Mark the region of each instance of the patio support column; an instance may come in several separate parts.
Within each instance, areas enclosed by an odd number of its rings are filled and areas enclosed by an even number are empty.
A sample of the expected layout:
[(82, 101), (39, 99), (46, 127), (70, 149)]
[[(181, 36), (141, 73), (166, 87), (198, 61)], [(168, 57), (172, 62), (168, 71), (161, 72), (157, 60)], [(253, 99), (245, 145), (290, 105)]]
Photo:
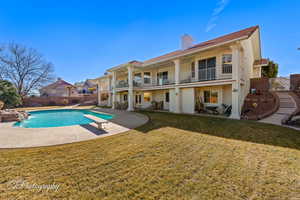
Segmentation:
[(241, 94), (241, 90), (240, 71), (240, 49), (239, 45), (237, 45), (231, 47), (232, 51), (232, 78), (234, 81), (232, 84), (232, 112), (230, 118), (236, 119), (240, 119), (241, 111), (241, 102), (240, 104), (241, 97), (240, 99)]
[(134, 101), (133, 94), (133, 66), (129, 65), (128, 68), (128, 109), (126, 110), (131, 111), (133, 111), (134, 110), (133, 105), (133, 99)]
[(111, 96), (111, 92), (112, 88), (111, 83), (111, 79), (112, 78), (108, 77), (108, 89), (107, 87), (108, 93), (108, 99), (107, 106), (112, 106), (111, 99), (112, 101)]
[(97, 86), (98, 100), (98, 106), (101, 106), (101, 102), (102, 104), (101, 99), (101, 89), (102, 91), (101, 86), (101, 81), (99, 80), (96, 82), (98, 83)]
[(177, 59), (173, 61), (175, 65), (175, 83), (177, 86), (180, 82), (180, 61), (181, 60)]
[(181, 109), (180, 102), (180, 95), (181, 97), (179, 85), (180, 83), (180, 61), (181, 60), (177, 59), (173, 61), (175, 65), (175, 113), (179, 113), (181, 112), (180, 107)]
[(199, 79), (199, 63), (197, 59), (194, 60), (195, 66), (195, 81), (197, 82)]
[(116, 95), (116, 73), (114, 70), (112, 73), (112, 108), (115, 109)]

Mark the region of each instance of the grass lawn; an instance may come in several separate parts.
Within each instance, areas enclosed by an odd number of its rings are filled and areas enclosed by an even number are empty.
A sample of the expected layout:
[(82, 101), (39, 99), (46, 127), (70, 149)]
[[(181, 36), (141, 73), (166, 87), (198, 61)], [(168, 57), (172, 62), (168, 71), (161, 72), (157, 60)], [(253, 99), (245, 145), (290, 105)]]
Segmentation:
[[(0, 150), (0, 199), (110, 199), (114, 200), (121, 199), (226, 199), (234, 200), (239, 199), (300, 199), (300, 132), (291, 129), (248, 121), (239, 121), (205, 117), (145, 112), (151, 119), (149, 123), (137, 129), (122, 134), (80, 143), (51, 147), (26, 149), (6, 150)], [(10, 181), (22, 179), (29, 184), (60, 184), (59, 191), (41, 191), (26, 189), (13, 189)]]

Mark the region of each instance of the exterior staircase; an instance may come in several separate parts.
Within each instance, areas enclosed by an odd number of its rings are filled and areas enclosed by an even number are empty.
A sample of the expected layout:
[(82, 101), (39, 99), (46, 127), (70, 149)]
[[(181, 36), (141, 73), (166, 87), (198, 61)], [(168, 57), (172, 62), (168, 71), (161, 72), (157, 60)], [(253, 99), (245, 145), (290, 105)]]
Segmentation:
[(294, 113), (297, 109), (298, 108), (296, 103), (290, 92), (277, 92), (275, 93), (279, 96), (280, 102), (279, 110), (272, 115), (264, 119), (260, 120), (260, 122), (273, 124), (278, 125), (282, 125), (282, 122)]

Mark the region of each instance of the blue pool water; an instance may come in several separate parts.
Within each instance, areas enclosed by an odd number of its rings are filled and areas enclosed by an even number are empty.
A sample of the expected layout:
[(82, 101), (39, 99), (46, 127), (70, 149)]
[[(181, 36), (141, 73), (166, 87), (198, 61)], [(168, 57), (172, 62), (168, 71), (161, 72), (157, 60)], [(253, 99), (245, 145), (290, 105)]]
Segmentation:
[(28, 113), (30, 113), (30, 117), (26, 120), (24, 120), (20, 122), (15, 123), (14, 126), (17, 126), (25, 128), (37, 128), (58, 127), (88, 124), (93, 122), (93, 121), (83, 116), (86, 114), (92, 115), (103, 119), (111, 119), (114, 117), (111, 115), (109, 115), (93, 112), (89, 110), (64, 109), (63, 109), (61, 110), (55, 110), (33, 111)]

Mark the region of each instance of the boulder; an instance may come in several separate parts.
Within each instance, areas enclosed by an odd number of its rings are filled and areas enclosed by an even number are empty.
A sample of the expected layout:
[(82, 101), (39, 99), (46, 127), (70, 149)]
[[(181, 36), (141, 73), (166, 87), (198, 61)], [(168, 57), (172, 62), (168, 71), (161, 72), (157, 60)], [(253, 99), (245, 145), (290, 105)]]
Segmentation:
[(29, 115), (28, 113), (23, 111), (9, 110), (0, 110), (0, 122), (8, 122), (21, 121), (27, 119)]

